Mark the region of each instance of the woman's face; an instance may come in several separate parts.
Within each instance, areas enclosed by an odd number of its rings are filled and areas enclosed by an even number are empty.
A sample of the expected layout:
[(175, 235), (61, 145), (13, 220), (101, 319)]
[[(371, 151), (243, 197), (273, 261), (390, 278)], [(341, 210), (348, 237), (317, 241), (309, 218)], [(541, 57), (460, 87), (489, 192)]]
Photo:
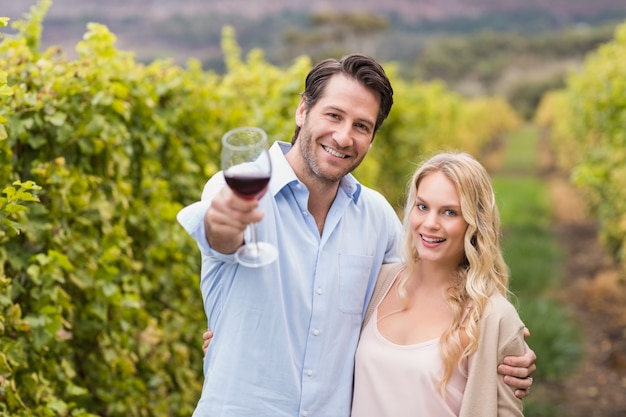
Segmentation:
[(424, 176), (418, 186), (416, 200), (410, 215), (410, 225), (413, 235), (413, 242), (421, 259), (425, 261), (442, 263), (451, 267), (456, 267), (464, 257), (464, 237), (468, 224), (463, 217), (461, 209), (460, 197), (453, 183), (442, 173), (442, 172), (438, 171)]

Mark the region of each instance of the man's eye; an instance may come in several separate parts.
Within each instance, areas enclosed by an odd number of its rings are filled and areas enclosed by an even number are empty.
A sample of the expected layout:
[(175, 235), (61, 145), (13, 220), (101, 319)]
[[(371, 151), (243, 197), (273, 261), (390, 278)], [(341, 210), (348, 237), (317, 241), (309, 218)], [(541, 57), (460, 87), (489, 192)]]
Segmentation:
[(361, 124), (356, 124), (356, 127), (360, 130), (365, 131), (363, 132), (369, 133), (370, 131), (369, 127), (367, 125)]

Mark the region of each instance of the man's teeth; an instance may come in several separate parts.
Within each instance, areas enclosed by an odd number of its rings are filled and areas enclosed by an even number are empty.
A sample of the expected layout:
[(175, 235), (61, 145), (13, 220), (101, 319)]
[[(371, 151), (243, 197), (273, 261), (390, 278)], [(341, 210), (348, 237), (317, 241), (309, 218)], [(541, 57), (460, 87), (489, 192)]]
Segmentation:
[(345, 158), (348, 157), (344, 154), (338, 152), (328, 147), (324, 146), (323, 147), (327, 152), (336, 157), (343, 158)]
[(430, 238), (423, 236), (422, 235), (423, 240), (429, 243), (439, 243), (445, 241), (445, 239), (441, 238)]

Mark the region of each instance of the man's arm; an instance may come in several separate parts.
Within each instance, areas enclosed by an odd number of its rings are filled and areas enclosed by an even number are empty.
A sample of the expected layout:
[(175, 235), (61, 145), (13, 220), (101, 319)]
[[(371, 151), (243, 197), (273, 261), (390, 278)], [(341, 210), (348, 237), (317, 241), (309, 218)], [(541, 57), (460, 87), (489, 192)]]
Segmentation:
[[(535, 362), (537, 358), (535, 354), (525, 342), (525, 352), (523, 356), (508, 356), (503, 359), (503, 363), (498, 366), (498, 373), (504, 375), (504, 382), (515, 389), (515, 395), (519, 398), (523, 399), (530, 394), (530, 388), (533, 382), (532, 375), (536, 370)], [(527, 328), (524, 332), (525, 339), (531, 335)]]
[(212, 200), (211, 204), (204, 216), (204, 225), (206, 238), (210, 246), (218, 252), (226, 254), (235, 252), (242, 244), (244, 240), (243, 236), (245, 228), (248, 224), (260, 221), (263, 217), (263, 213), (257, 209), (259, 203), (257, 199), (245, 199), (238, 196), (227, 186), (224, 186)]

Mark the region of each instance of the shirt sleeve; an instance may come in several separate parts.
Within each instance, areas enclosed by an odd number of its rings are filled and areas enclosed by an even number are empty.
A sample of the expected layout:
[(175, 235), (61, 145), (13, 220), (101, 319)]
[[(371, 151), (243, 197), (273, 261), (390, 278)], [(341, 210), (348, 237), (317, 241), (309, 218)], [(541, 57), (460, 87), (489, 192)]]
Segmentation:
[(401, 240), (403, 235), (402, 230), (402, 224), (394, 209), (385, 201), (388, 207), (387, 212), (388, 236), (388, 244), (383, 263), (401, 263)]
[(225, 181), (222, 174), (218, 173), (207, 182), (203, 190), (201, 200), (193, 203), (183, 208), (177, 215), (177, 221), (197, 243), (202, 254), (215, 254), (208, 242), (204, 225), (204, 217), (206, 212), (210, 206), (213, 198), (225, 184)]

